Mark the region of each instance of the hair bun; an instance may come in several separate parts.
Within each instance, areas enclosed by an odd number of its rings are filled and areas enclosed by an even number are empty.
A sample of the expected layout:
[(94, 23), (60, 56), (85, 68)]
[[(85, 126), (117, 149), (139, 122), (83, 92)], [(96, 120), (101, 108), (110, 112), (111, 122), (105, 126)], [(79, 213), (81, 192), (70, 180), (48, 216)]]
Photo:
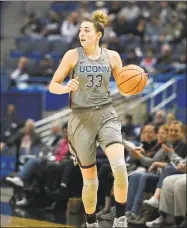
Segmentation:
[(95, 11), (93, 14), (93, 20), (97, 21), (98, 22), (103, 25), (103, 26), (107, 24), (108, 20), (108, 16), (102, 11), (98, 10), (99, 11)]

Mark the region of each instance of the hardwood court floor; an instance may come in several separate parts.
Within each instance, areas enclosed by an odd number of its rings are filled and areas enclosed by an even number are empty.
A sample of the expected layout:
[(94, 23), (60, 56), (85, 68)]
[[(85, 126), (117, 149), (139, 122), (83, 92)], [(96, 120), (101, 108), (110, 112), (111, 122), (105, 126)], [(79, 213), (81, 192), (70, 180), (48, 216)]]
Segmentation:
[[(3, 191), (1, 187), (1, 189), (0, 214), (1, 223), (0, 221), (0, 227), (29, 227), (38, 228), (43, 227), (47, 228), (60, 227), (65, 228), (69, 227), (76, 228), (80, 228), (83, 223), (84, 219), (84, 214), (80, 215), (73, 214), (69, 215), (64, 211), (46, 211), (45, 209), (27, 208), (22, 208), (14, 206), (8, 203), (10, 196), (12, 193), (9, 188), (4, 188)], [(105, 221), (99, 221), (100, 225), (100, 227), (105, 228), (111, 228), (113, 222)], [(145, 226), (130, 226), (129, 224), (128, 228), (145, 228)]]
[(54, 227), (73, 227), (71, 226), (61, 224), (57, 224), (49, 222), (37, 220), (24, 218), (16, 217), (14, 216), (2, 215), (0, 216), (1, 222), (1, 227), (45, 227), (45, 228), (49, 227), (53, 228)]

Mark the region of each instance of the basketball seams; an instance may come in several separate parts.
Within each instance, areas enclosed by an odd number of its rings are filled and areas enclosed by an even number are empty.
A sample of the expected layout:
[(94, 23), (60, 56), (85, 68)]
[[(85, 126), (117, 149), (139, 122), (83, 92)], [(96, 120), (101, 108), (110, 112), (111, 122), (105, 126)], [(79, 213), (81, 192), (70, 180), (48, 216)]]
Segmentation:
[[(118, 75), (121, 79), (122, 80), (124, 76), (125, 79), (125, 73), (128, 79), (124, 80), (123, 82), (119, 82), (119, 84), (117, 84), (120, 90), (122, 89), (122, 90), (126, 87), (126, 85), (123, 89), (123, 84), (128, 83), (126, 84), (131, 83), (131, 82), (127, 82), (130, 80), (137, 76), (141, 75), (141, 78), (138, 84), (137, 83), (137, 80), (134, 84), (137, 84), (136, 86), (132, 89), (127, 92), (125, 92), (123, 91), (123, 93), (134, 95), (139, 93), (143, 91), (144, 87), (146, 86), (146, 82), (147, 80), (145, 71), (142, 68), (142, 71), (140, 67), (140, 69), (131, 67), (132, 68), (126, 69), (124, 69), (125, 67), (123, 69)], [(128, 76), (128, 72), (127, 73), (124, 72), (126, 71), (138, 71), (133, 73), (137, 73), (137, 72), (139, 73), (135, 75), (130, 77), (131, 78), (128, 78), (130, 76)], [(133, 81), (132, 79), (132, 84), (133, 82)], [(142, 81), (143, 79), (144, 81), (144, 82)], [(133, 74), (132, 72), (131, 75)]]
[(127, 93), (131, 92), (137, 88), (140, 84), (142, 80), (142, 75), (141, 73), (141, 78), (139, 82), (132, 90), (125, 92), (123, 93)]
[(140, 74), (142, 73), (139, 73), (135, 75), (130, 78), (128, 78), (128, 79), (124, 81), (117, 85), (119, 86), (125, 82), (126, 82), (131, 79), (139, 75)]
[(119, 71), (121, 72), (117, 75), (120, 75), (122, 72), (130, 70), (135, 70), (141, 73), (145, 73), (143, 72), (142, 72), (136, 68), (134, 69), (124, 69), (123, 71)]
[(146, 78), (144, 73), (143, 77), (144, 81), (144, 85), (142, 89), (137, 91), (138, 93), (142, 91), (143, 91), (144, 87), (145, 89), (146, 83)]
[[(134, 89), (131, 90), (127, 92), (127, 93), (131, 92), (137, 88), (140, 84), (142, 80), (142, 75), (141, 73), (141, 78), (139, 82), (134, 88)], [(137, 90), (137, 92), (138, 92), (138, 91)]]

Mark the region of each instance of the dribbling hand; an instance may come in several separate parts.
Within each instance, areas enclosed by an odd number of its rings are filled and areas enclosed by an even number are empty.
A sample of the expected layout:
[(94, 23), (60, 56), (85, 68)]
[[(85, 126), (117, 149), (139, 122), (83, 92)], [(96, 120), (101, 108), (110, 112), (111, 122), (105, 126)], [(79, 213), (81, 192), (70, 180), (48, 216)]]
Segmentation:
[(75, 78), (70, 80), (67, 84), (68, 88), (69, 88), (69, 92), (72, 91), (74, 91), (75, 92), (78, 88), (79, 83), (78, 78), (79, 77), (75, 77)]

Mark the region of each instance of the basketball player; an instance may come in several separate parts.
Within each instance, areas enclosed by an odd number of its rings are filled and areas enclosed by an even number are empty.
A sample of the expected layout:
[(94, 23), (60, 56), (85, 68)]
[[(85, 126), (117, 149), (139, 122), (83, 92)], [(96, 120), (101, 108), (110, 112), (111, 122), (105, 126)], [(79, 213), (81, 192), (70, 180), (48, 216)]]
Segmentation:
[[(109, 83), (111, 72), (116, 78), (122, 67), (122, 60), (117, 52), (100, 47), (99, 42), (104, 34), (104, 26), (107, 22), (107, 16), (101, 11), (95, 11), (92, 18), (83, 21), (80, 27), (79, 38), (82, 47), (67, 51), (54, 75), (49, 87), (51, 93), (59, 94), (70, 93), (71, 107), (72, 111), (70, 115), (68, 130), (69, 136), (69, 144), (71, 152), (75, 157), (80, 167), (83, 178), (83, 185), (82, 198), (86, 214), (87, 221), (86, 223), (87, 227), (99, 227), (95, 214), (97, 201), (98, 182), (96, 164), (96, 140), (100, 145), (108, 158), (115, 178), (114, 185), (114, 193), (116, 204), (116, 216), (113, 227), (127, 227), (126, 217), (124, 215), (125, 204), (127, 196), (128, 184), (128, 180), (124, 156), (124, 147), (122, 142), (121, 127), (117, 114), (111, 103), (112, 103), (109, 88)], [(72, 78), (65, 86), (61, 85), (65, 78), (72, 71)]]

